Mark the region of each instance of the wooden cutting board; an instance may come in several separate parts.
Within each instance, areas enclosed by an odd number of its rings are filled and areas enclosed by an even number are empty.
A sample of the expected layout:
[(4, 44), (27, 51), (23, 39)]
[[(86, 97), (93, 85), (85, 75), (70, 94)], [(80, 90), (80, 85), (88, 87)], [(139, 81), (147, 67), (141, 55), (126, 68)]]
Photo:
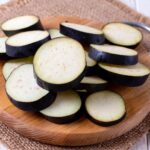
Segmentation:
[[(13, 106), (6, 95), (5, 90), (5, 83), (4, 79), (2, 75), (2, 68), (4, 61), (0, 61), (0, 120), (13, 129), (17, 132), (26, 137), (42, 142), (50, 144), (68, 146), (75, 146), (88, 145), (98, 143), (103, 141), (112, 139), (121, 135), (125, 133), (130, 130), (142, 121), (146, 115), (150, 112), (150, 77), (145, 84), (139, 87), (133, 88), (129, 88), (121, 86), (113, 86), (112, 90), (116, 91), (121, 94), (124, 98), (126, 103), (127, 109), (127, 115), (124, 120), (116, 125), (108, 127), (104, 127), (96, 125), (87, 119), (83, 116), (77, 121), (69, 124), (59, 125), (50, 122), (41, 117), (34, 113), (26, 112), (20, 110)], [(104, 24), (93, 21), (79, 18), (75, 17), (60, 17), (49, 17), (42, 20), (43, 25), (47, 28), (59, 27), (59, 22), (66, 21), (78, 23), (96, 27), (99, 28)], [(140, 54), (140, 61), (150, 67), (150, 57), (145, 50), (144, 52), (140, 47), (138, 50)]]

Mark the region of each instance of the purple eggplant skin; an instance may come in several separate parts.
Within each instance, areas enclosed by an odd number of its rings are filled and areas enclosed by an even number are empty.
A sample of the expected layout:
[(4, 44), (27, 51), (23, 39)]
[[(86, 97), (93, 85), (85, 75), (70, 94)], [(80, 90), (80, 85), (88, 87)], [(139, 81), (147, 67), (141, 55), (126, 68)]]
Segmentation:
[(96, 67), (97, 65), (93, 66), (87, 66), (87, 69), (85, 77), (86, 76), (93, 76), (97, 74), (96, 71)]
[(86, 99), (89, 94), (88, 92), (76, 91), (79, 95), (83, 103), (84, 103)]
[(81, 108), (75, 113), (67, 116), (61, 117), (52, 117), (44, 115), (40, 113), (41, 117), (42, 116), (49, 121), (57, 124), (63, 124), (70, 123), (76, 121), (82, 116), (83, 110), (82, 105)]
[(34, 43), (28, 44), (29, 45), (20, 46), (16, 46), (8, 45), (6, 41), (6, 52), (8, 56), (18, 58), (24, 57), (31, 56), (35, 54), (38, 48), (46, 42), (50, 40), (51, 39), (50, 36), (49, 34), (47, 37), (41, 40)]
[(62, 33), (62, 34), (74, 39), (82, 43), (83, 45), (83, 43), (86, 44), (102, 44), (106, 41), (105, 40), (104, 34), (98, 35), (100, 34), (96, 34), (86, 33), (81, 31), (77, 31), (77, 30), (66, 27), (60, 24), (60, 33)]
[(97, 62), (101, 62), (113, 64), (120, 65), (133, 65), (137, 63), (138, 61), (138, 55), (128, 56), (121, 55), (111, 54), (106, 52), (102, 52), (101, 50), (101, 52), (97, 50), (96, 49), (91, 47), (89, 51), (89, 57), (97, 61)]
[(35, 69), (34, 71), (34, 75), (38, 85), (44, 89), (48, 90), (49, 91), (60, 92), (68, 90), (74, 88), (72, 87), (76, 87), (80, 82), (82, 80), (86, 73), (86, 66), (85, 68), (81, 74), (75, 79), (74, 80), (64, 84), (57, 84), (49, 83), (45, 81), (44, 81), (37, 76), (39, 75), (36, 75)]
[(0, 60), (7, 60), (11, 58), (5, 53), (0, 53)]
[(12, 103), (14, 105), (18, 108), (25, 111), (36, 112), (37, 112), (46, 108), (53, 103), (55, 99), (57, 94), (53, 92), (49, 93), (43, 97), (38, 100), (37, 101), (28, 103), (24, 102), (20, 102), (14, 99), (10, 96), (8, 94), (6, 90), (6, 93), (8, 97)]
[(98, 84), (100, 85), (96, 84), (91, 84), (85, 83), (81, 83), (74, 88), (76, 90), (84, 90), (84, 89), (88, 92), (86, 93), (91, 93), (99, 91), (104, 90), (108, 87), (108, 83)]
[(36, 30), (44, 30), (44, 29), (40, 21), (37, 22), (31, 26), (28, 27), (23, 29), (15, 30), (6, 30), (2, 29), (6, 36), (8, 36), (8, 37), (16, 34), (22, 32)]
[(96, 124), (104, 127), (107, 127), (115, 125), (125, 119), (126, 115), (126, 112), (120, 119), (113, 121), (109, 122), (105, 122), (97, 120), (90, 116), (87, 112), (86, 110), (86, 114), (87, 118)]
[(143, 84), (144, 84), (144, 83), (147, 79), (149, 75), (150, 74), (142, 76), (141, 77), (129, 76), (122, 75), (114, 73), (107, 71), (104, 69), (98, 66), (97, 68), (98, 76), (108, 81), (116, 83), (122, 85), (132, 87), (139, 86)]

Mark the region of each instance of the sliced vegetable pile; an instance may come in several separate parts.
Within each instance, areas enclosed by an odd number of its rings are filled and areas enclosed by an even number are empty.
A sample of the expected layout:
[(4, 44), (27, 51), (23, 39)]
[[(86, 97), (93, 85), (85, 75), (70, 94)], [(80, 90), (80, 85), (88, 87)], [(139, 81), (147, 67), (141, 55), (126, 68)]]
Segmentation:
[(80, 118), (83, 113), (85, 112), (90, 120), (97, 124), (104, 126), (113, 125), (123, 120), (127, 112), (123, 97), (116, 93), (107, 89), (110, 83), (116, 83), (125, 86), (140, 86), (146, 81), (150, 73), (150, 70), (143, 64), (138, 61), (138, 52), (132, 48), (138, 45), (142, 40), (142, 35), (140, 31), (128, 25), (121, 23), (110, 23), (105, 25), (102, 30), (84, 25), (67, 22), (60, 23), (60, 29), (49, 29), (48, 31), (44, 30), (39, 18), (36, 16), (18, 16), (20, 17), (13, 18), (4, 22), (1, 27), (7, 37), (0, 37), (0, 59), (10, 59), (4, 64), (2, 72), (6, 82), (5, 89), (10, 101), (17, 107), (22, 110), (36, 112), (50, 121), (59, 124), (72, 122)]
[(6, 35), (6, 36), (10, 36), (15, 34), (18, 33), (26, 31), (35, 30), (44, 30), (44, 29), (40, 21), (39, 17), (30, 15), (31, 16), (25, 15), (27, 16), (19, 16), (8, 20), (4, 22), (1, 26), (1, 28)]
[(33, 65), (31, 64), (24, 64), (14, 70), (9, 77), (6, 82), (6, 92), (12, 103), (19, 108), (23, 110), (32, 111), (39, 111), (45, 108), (51, 104), (54, 100), (57, 94), (51, 91), (48, 91), (40, 87), (36, 82), (33, 72)]

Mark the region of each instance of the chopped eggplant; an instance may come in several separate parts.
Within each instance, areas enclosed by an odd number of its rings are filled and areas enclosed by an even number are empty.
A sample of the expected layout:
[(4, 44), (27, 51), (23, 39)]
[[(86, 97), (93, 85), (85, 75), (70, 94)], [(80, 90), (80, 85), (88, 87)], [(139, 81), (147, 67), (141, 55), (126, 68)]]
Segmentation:
[(8, 56), (13, 57), (24, 57), (34, 55), (37, 50), (41, 45), (50, 40), (50, 36), (48, 32), (49, 31), (44, 31), (37, 30), (33, 31), (29, 31), (16, 34), (8, 38), (8, 40), (6, 42), (6, 52)]
[(88, 26), (79, 24), (64, 22), (60, 24), (60, 33), (62, 33), (62, 34), (70, 37), (74, 39), (80, 41), (78, 42), (89, 44), (93, 43), (96, 44), (100, 44), (104, 43), (105, 40), (103, 32), (101, 30)]
[(138, 53), (134, 50), (127, 48), (119, 46), (111, 45), (99, 45), (91, 44), (90, 46), (89, 55), (91, 58), (99, 62), (110, 63), (110, 64), (125, 65), (133, 65), (137, 63), (138, 61)]
[(54, 29), (49, 29), (48, 32), (50, 33), (51, 39), (62, 37), (64, 37), (64, 35), (60, 33), (59, 29), (52, 28)]
[(108, 126), (113, 125), (119, 122), (125, 117), (126, 111), (125, 105), (123, 97), (122, 97), (118, 94), (111, 91), (100, 91), (102, 92), (97, 92), (92, 94), (88, 96), (85, 102), (85, 108), (88, 116), (90, 120), (91, 120), (95, 123), (104, 126)]
[(102, 90), (106, 89), (106, 88), (108, 84), (109, 83), (105, 80), (100, 78), (101, 77), (94, 76), (90, 76), (88, 77), (84, 77), (81, 81), (79, 85), (76, 85), (78, 86), (74, 88), (77, 90), (86, 90), (86, 92), (91, 93)]
[(45, 109), (39, 112), (45, 117), (45, 118), (52, 122), (60, 124), (69, 123), (78, 119), (79, 119), (80, 116), (82, 111), (82, 102), (79, 95), (76, 92), (72, 91), (66, 91), (64, 92), (60, 92), (58, 93), (56, 98), (52, 105), (51, 105)]
[(50, 92), (38, 86), (34, 77), (33, 69), (33, 65), (31, 64), (27, 64), (20, 66), (13, 71), (9, 77), (6, 82), (6, 92), (10, 100), (14, 105), (20, 109), (27, 111), (31, 111), (36, 112), (34, 111), (39, 111), (46, 108), (55, 100), (56, 94), (51, 91)]
[(42, 24), (41, 23), (39, 17), (30, 15), (29, 16), (25, 15), (27, 16), (19, 16), (8, 20), (3, 23), (2, 23), (1, 27), (3, 31), (7, 36), (11, 36), (20, 32), (28, 31), (33, 30), (43, 30)]
[(88, 76), (95, 75), (95, 71), (97, 62), (89, 57), (88, 54), (87, 50), (86, 52), (85, 50), (86, 57), (87, 67), (86, 76)]
[(140, 31), (133, 27), (129, 25), (122, 23), (109, 23), (107, 24), (103, 27), (103, 29), (104, 35), (108, 42), (118, 45), (122, 46), (131, 47), (136, 47), (142, 40), (142, 33)]
[(4, 64), (2, 71), (3, 75), (5, 79), (6, 81), (7, 79), (13, 70), (20, 66), (24, 64), (31, 64), (33, 60), (33, 57), (29, 57), (25, 58), (21, 58), (9, 60)]
[(81, 44), (73, 39), (64, 37), (60, 38), (57, 38), (50, 41), (41, 46), (36, 53), (33, 60), (34, 68), (35, 75), (37, 79), (37, 83), (43, 88), (49, 90), (58, 91), (62, 91), (73, 88), (74, 87), (80, 83), (86, 72), (86, 66), (85, 53), (83, 48)]
[(99, 76), (109, 81), (124, 85), (129, 86), (138, 86), (144, 84), (144, 83), (147, 79), (150, 73), (150, 70), (144, 65), (140, 63), (138, 63), (135, 65), (130, 65), (126, 66), (116, 65), (100, 63), (98, 65), (98, 72)]

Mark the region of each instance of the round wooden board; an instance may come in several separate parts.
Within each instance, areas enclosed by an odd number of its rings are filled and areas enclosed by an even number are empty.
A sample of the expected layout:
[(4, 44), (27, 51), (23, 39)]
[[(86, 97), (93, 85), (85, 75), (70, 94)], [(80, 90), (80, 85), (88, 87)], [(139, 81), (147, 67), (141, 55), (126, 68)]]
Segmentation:
[[(123, 121), (113, 126), (107, 127), (98, 126), (82, 116), (78, 121), (69, 124), (59, 125), (50, 122), (41, 117), (34, 113), (26, 112), (20, 110), (13, 106), (6, 95), (5, 90), (5, 83), (4, 79), (2, 75), (2, 67), (4, 62), (0, 61), (0, 120), (13, 129), (17, 132), (26, 137), (42, 142), (56, 145), (71, 146), (77, 146), (95, 144), (107, 140), (117, 137), (125, 133), (130, 130), (142, 121), (142, 120), (150, 111), (150, 77), (147, 81), (143, 86), (132, 88), (113, 86), (113, 90), (121, 94), (124, 98), (126, 103), (127, 109), (127, 115)], [(59, 27), (59, 23), (63, 21), (68, 21), (83, 24), (99, 28), (104, 24), (88, 20), (75, 17), (65, 17), (59, 16), (61, 17), (49, 17), (42, 20), (43, 25), (47, 28)], [(150, 60), (149, 56), (146, 51), (139, 49), (140, 57), (140, 61), (150, 67)]]

